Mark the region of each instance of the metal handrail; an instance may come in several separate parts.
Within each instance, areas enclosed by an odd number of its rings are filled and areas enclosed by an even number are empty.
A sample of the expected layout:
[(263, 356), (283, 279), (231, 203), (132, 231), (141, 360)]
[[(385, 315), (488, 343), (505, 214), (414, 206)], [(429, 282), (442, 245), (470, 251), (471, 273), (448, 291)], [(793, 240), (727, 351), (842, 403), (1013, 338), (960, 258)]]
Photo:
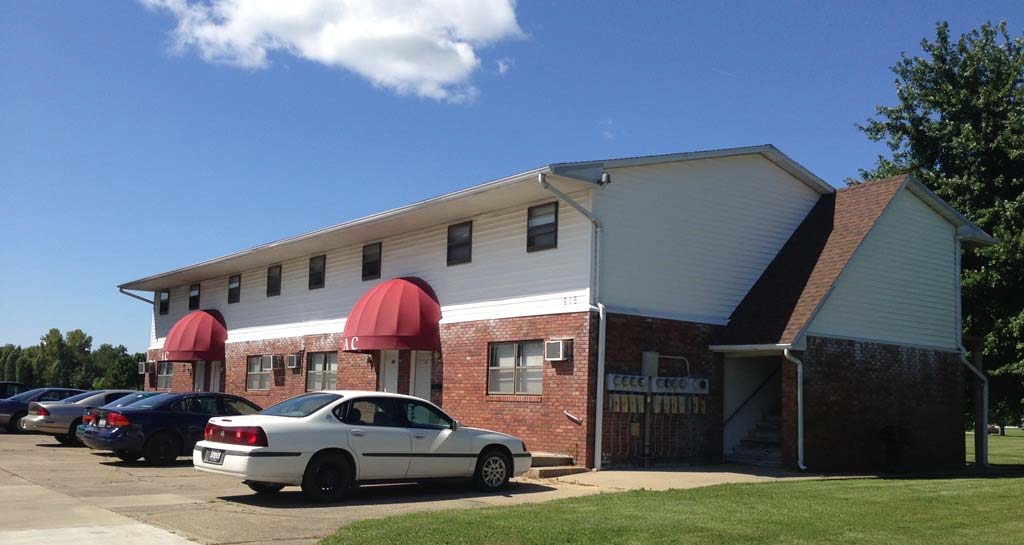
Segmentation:
[(761, 382), (748, 396), (730, 416), (723, 421), (723, 428), (744, 408), (746, 404), (764, 388), (781, 370), (781, 364), (779, 364), (774, 371)]

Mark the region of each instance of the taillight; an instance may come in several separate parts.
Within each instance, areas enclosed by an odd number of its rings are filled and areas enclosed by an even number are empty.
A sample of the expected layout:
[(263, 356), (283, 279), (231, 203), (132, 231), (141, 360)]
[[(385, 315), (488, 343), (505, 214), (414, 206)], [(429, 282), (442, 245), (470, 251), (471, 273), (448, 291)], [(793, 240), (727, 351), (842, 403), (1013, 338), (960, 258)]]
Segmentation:
[(106, 420), (109, 427), (126, 427), (130, 426), (130, 422), (128, 418), (122, 414), (116, 412), (112, 412), (107, 414)]
[(28, 409), (29, 414), (41, 416), (49, 416), (50, 414), (48, 410), (44, 407), (36, 403), (31, 403)]
[(230, 428), (208, 423), (204, 431), (204, 439), (213, 442), (251, 446), (268, 446), (268, 441), (265, 432), (261, 427), (255, 426), (233, 427)]
[(83, 424), (87, 425), (92, 423), (95, 419), (95, 417), (91, 411), (87, 411), (83, 416), (82, 420)]

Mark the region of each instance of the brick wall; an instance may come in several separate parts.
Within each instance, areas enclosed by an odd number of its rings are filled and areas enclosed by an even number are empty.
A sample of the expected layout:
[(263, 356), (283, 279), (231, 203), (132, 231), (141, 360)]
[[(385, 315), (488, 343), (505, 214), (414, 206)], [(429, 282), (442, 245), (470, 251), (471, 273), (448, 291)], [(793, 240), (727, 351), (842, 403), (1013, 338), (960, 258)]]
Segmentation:
[[(814, 471), (896, 470), (901, 469), (920, 470), (963, 467), (965, 456), (963, 416), (963, 374), (957, 353), (895, 345), (809, 336), (806, 351), (799, 356), (804, 364), (805, 437), (805, 464)], [(795, 366), (788, 364), (783, 367), (783, 424), (784, 462), (794, 466), (796, 457), (796, 425)], [(883, 436), (896, 431), (903, 448), (887, 448)]]
[[(442, 367), (443, 386), (442, 403), (446, 411), (468, 426), (481, 427), (515, 435), (524, 439), (531, 451), (570, 454), (578, 461), (592, 464), (591, 441), (592, 434), (591, 409), (593, 401), (588, 384), (592, 382), (589, 369), (596, 357), (596, 351), (591, 351), (591, 313), (571, 313), (567, 314), (441, 324), (443, 364), (434, 368)], [(488, 362), (488, 342), (546, 340), (553, 338), (571, 338), (574, 342), (572, 362), (544, 362), (542, 395), (537, 396), (499, 396), (487, 394)], [(563, 410), (584, 420), (577, 424), (564, 415)]]
[[(684, 414), (660, 414), (652, 416), (650, 447), (651, 463), (716, 463), (722, 461), (722, 410), (724, 369), (721, 357), (708, 350), (713, 335), (719, 326), (622, 314), (608, 314), (605, 373), (641, 374), (641, 351), (655, 351), (664, 356), (683, 356), (688, 360), (690, 377), (709, 378), (709, 395), (697, 397), (702, 409), (697, 415), (691, 410)], [(642, 416), (610, 412), (610, 396), (605, 397), (602, 449), (605, 462), (611, 465), (639, 465), (643, 463), (643, 442), (640, 436), (644, 426)], [(685, 376), (688, 370), (683, 360), (663, 358), (659, 360), (658, 376)]]

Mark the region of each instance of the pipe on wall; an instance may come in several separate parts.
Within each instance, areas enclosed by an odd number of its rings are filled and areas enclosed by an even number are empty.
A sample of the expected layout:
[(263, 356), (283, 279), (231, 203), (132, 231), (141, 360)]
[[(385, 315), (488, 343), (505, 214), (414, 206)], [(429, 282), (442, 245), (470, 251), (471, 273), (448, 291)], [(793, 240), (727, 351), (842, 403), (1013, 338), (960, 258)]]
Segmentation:
[(961, 344), (959, 348), (961, 363), (969, 369), (978, 379), (982, 386), (982, 406), (975, 409), (980, 411), (981, 421), (981, 426), (976, 426), (976, 428), (981, 427), (981, 430), (975, 429), (975, 434), (981, 433), (981, 447), (975, 455), (975, 465), (983, 467), (989, 468), (988, 429), (989, 382), (987, 376), (980, 370), (969, 362), (966, 357), (967, 351), (965, 347)]
[(792, 355), (790, 348), (784, 348), (783, 355), (787, 360), (795, 364), (797, 372), (797, 465), (800, 470), (806, 470), (804, 463), (804, 414), (803, 391), (803, 362), (799, 359)]

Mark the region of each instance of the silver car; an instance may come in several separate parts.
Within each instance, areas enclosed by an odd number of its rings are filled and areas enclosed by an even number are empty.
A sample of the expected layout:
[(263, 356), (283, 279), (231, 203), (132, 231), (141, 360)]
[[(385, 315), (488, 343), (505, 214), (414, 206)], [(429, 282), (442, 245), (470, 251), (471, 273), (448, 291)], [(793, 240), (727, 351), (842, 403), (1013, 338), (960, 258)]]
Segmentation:
[(139, 393), (132, 390), (96, 390), (79, 394), (60, 401), (42, 402), (32, 402), (28, 407), (28, 414), (21, 419), (20, 426), (24, 431), (37, 432), (54, 436), (60, 444), (70, 445), (79, 444), (76, 434), (76, 430), (82, 420), (87, 408), (102, 406), (129, 395)]

